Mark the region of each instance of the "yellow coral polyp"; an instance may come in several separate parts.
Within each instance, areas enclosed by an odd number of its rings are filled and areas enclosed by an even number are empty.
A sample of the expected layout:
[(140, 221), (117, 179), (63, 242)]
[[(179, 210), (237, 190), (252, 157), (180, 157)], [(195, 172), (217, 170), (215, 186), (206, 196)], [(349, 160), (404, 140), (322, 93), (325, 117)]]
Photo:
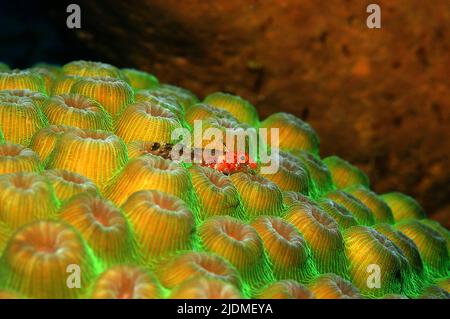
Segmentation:
[(168, 96), (160, 96), (156, 94), (153, 90), (141, 90), (135, 93), (135, 102), (137, 103), (142, 102), (160, 107), (169, 111), (175, 115), (180, 122), (184, 122), (185, 112), (183, 107), (175, 98)]
[(94, 194), (83, 193), (76, 196), (71, 199), (62, 207), (58, 213), (59, 219), (73, 226), (82, 236), (93, 250), (96, 256), (107, 266), (120, 263), (129, 263), (137, 261), (137, 249), (132, 230), (127, 220), (122, 211), (110, 202)]
[(119, 69), (109, 64), (100, 62), (79, 60), (77, 61), (73, 61), (66, 64), (62, 67), (63, 74), (82, 77), (103, 77), (122, 78), (123, 76)]
[(359, 200), (370, 209), (375, 219), (375, 223), (383, 223), (394, 224), (394, 217), (392, 213), (391, 209), (378, 195), (372, 191), (362, 186), (353, 186), (348, 189), (348, 192)]
[(339, 190), (327, 193), (326, 197), (343, 206), (351, 213), (360, 225), (364, 225), (369, 226), (373, 225), (375, 222), (375, 218), (371, 210), (357, 198), (350, 193)]
[(49, 169), (51, 170), (46, 170), (42, 173), (49, 181), (52, 185), (54, 189), (56, 195), (58, 199), (62, 202), (64, 202), (79, 194), (84, 193), (92, 194), (93, 195), (98, 193), (97, 187), (92, 181), (85, 177), (79, 174), (65, 170), (61, 169)]
[(73, 85), (78, 82), (81, 78), (82, 77), (75, 76), (63, 75), (58, 77), (53, 81), (52, 86), (50, 90), (50, 94), (48, 94), (53, 96), (57, 95), (66, 94), (70, 93)]
[(39, 156), (34, 152), (30, 149), (23, 146), (19, 144), (5, 143), (6, 144), (0, 144), (0, 175), (3, 174), (21, 172), (36, 172), (40, 171), (41, 167)]
[(149, 73), (142, 71), (130, 68), (120, 69), (123, 75), (134, 90), (152, 89), (159, 86), (159, 82), (157, 78), (153, 75)]
[(260, 299), (315, 299), (314, 295), (306, 286), (302, 285), (297, 282), (293, 280), (281, 280), (270, 284), (264, 288), (258, 293), (256, 297)]
[(286, 151), (306, 151), (317, 155), (319, 151), (319, 138), (313, 128), (308, 124), (297, 117), (289, 113), (279, 112), (271, 115), (261, 122), (260, 128), (266, 128), (267, 130), (268, 141), (272, 141), (271, 134), (271, 128), (278, 129), (279, 131), (279, 148)]
[(162, 298), (163, 293), (155, 277), (144, 269), (137, 266), (118, 265), (110, 268), (103, 272), (96, 281), (92, 289), (91, 297), (94, 299), (158, 299)]
[[(245, 211), (249, 217), (253, 217), (261, 215), (267, 215), (280, 216), (283, 212), (283, 199), (281, 191), (276, 184), (261, 176), (241, 172), (231, 175), (231, 180), (238, 191)], [(259, 200), (255, 200), (256, 197)]]
[(337, 222), (317, 206), (306, 203), (292, 205), (287, 211), (284, 219), (294, 225), (302, 234), (311, 250), (313, 258), (316, 262), (317, 270), (321, 273), (327, 273), (332, 272), (344, 277), (347, 277), (347, 261), (344, 250), (344, 242)]
[(450, 269), (448, 264), (449, 258), (445, 238), (440, 235), (437, 231), (417, 220), (412, 219), (400, 223), (396, 225), (397, 229), (399, 230), (412, 240), (416, 244), (425, 267), (427, 273), (433, 277), (444, 277), (449, 276)]
[(213, 118), (226, 118), (236, 120), (228, 111), (214, 107), (214, 106), (204, 103), (198, 103), (191, 106), (186, 112), (185, 118), (188, 124), (193, 128), (195, 120), (201, 120), (201, 121)]
[(25, 173), (19, 172), (19, 173), (0, 175), (0, 220), (4, 222), (14, 230), (21, 226), (34, 220), (54, 218), (59, 204), (53, 189), (47, 179), (37, 173)]
[(279, 155), (279, 169), (274, 173), (261, 174), (261, 175), (275, 183), (283, 191), (292, 191), (299, 192), (305, 194), (309, 194), (310, 190), (311, 180), (309, 173), (304, 165), (297, 159), (288, 153), (280, 152)]
[(2, 129), (6, 141), (18, 144), (27, 145), (35, 132), (47, 125), (47, 120), (38, 106), (34, 104), (30, 98), (6, 95), (0, 95), (0, 126)]
[(313, 282), (308, 287), (317, 299), (363, 299), (358, 289), (349, 281), (337, 275), (333, 274), (325, 274), (320, 276)]
[[(387, 237), (373, 229), (365, 226), (354, 226), (344, 231), (344, 236), (347, 256), (350, 262), (351, 279), (354, 285), (365, 295), (372, 297), (381, 297), (388, 293), (402, 293), (407, 277), (410, 273), (408, 271), (409, 264), (401, 249), (391, 241)], [(378, 284), (368, 281), (368, 274), (376, 272), (378, 275)], [(380, 286), (378, 289), (373, 289), (374, 285)]]
[(95, 100), (100, 103), (103, 108), (114, 118), (115, 118), (130, 104), (134, 103), (134, 97), (133, 90), (129, 84), (122, 80), (110, 77), (95, 77), (93, 78), (82, 78), (75, 82), (71, 88), (70, 93), (75, 93), (80, 94)]
[(46, 94), (39, 92), (32, 91), (25, 89), (23, 90), (6, 90), (0, 91), (0, 95), (5, 95), (28, 98), (33, 101), (33, 103), (39, 107), (42, 107), (43, 104), (46, 100), (48, 98)]
[(112, 130), (112, 118), (103, 108), (99, 103), (89, 98), (76, 94), (62, 94), (50, 98), (43, 104), (42, 109), (50, 124), (59, 125), (64, 125), (77, 127), (82, 129), (101, 130)]
[(40, 75), (30, 71), (14, 69), (12, 70), (0, 71), (0, 90), (27, 90), (45, 93), (46, 92), (45, 85), (44, 81)]
[(149, 154), (130, 160), (127, 164), (110, 182), (105, 189), (104, 193), (106, 197), (118, 205), (123, 204), (130, 195), (141, 190), (158, 190), (178, 197), (188, 203), (192, 203), (192, 182), (187, 169), (180, 164), (164, 159), (160, 157)]
[(207, 167), (193, 165), (189, 170), (192, 177), (193, 186), (198, 196), (201, 205), (200, 216), (202, 219), (217, 215), (225, 215), (243, 218), (245, 218), (245, 215), (239, 199), (239, 193), (229, 177), (214, 169)]
[(240, 273), (244, 281), (250, 285), (253, 289), (259, 287), (272, 278), (272, 273), (268, 270), (268, 265), (263, 246), (263, 242), (254, 228), (234, 218), (226, 216), (219, 216), (209, 218), (199, 227), (198, 232), (201, 239), (203, 248), (207, 251), (220, 255), (231, 263)]
[[(29, 298), (75, 298), (79, 297), (93, 278), (95, 274), (93, 257), (89, 254), (86, 246), (80, 236), (70, 227), (60, 222), (46, 221), (37, 221), (21, 228), (12, 236), (3, 254), (0, 265), (0, 270), (4, 276), (2, 280), (5, 286)], [(68, 274), (78, 269), (80, 289), (75, 288), (72, 281), (68, 280)]]
[(226, 110), (230, 113), (239, 121), (247, 124), (253, 126), (257, 126), (259, 122), (259, 116), (257, 112), (255, 107), (249, 102), (238, 96), (220, 92), (216, 92), (209, 95), (204, 99), (204, 103), (211, 105), (217, 108)]
[(414, 219), (421, 219), (426, 218), (425, 212), (416, 200), (409, 196), (405, 194), (398, 192), (393, 192), (381, 195), (382, 200), (384, 200), (390, 208), (394, 217), (395, 222), (399, 222)]
[(176, 116), (170, 111), (150, 102), (138, 102), (127, 107), (122, 114), (115, 126), (115, 133), (119, 136), (127, 143), (134, 141), (151, 141), (167, 143), (172, 140), (172, 132), (176, 129), (182, 127)]
[(190, 91), (186, 89), (176, 86), (168, 84), (163, 84), (152, 90), (152, 94), (159, 97), (173, 99), (179, 103), (183, 108), (184, 110), (188, 110), (192, 105), (199, 102), (197, 96)]
[(206, 278), (200, 277), (202, 278), (194, 278), (190, 280), (184, 282), (178, 286), (171, 292), (170, 297), (172, 299), (242, 299), (243, 296), (239, 289), (234, 286), (230, 283), (218, 279)]
[(304, 239), (295, 227), (291, 224), (278, 217), (262, 216), (254, 220), (251, 224), (255, 229), (262, 240), (273, 269), (274, 274), (277, 279), (294, 279), (303, 282), (307, 282), (315, 276), (316, 271), (309, 247)]
[(146, 261), (153, 262), (176, 253), (180, 251), (192, 249), (194, 240), (193, 236), (195, 228), (195, 220), (194, 215), (184, 202), (177, 197), (155, 190), (138, 191), (131, 196), (121, 207), (129, 220), (133, 226), (140, 249)]
[(33, 136), (30, 143), (29, 147), (35, 152), (39, 155), (41, 161), (44, 166), (47, 164), (48, 160), (61, 136), (67, 132), (77, 130), (77, 128), (68, 126), (58, 125), (50, 125), (45, 127), (38, 130)]
[(367, 175), (361, 170), (348, 162), (337, 156), (330, 156), (323, 160), (329, 169), (331, 173), (334, 185), (339, 189), (344, 189), (350, 187), (350, 186), (361, 185), (365, 187), (369, 187), (369, 179)]
[(211, 253), (203, 252), (186, 252), (171, 258), (167, 261), (162, 262), (156, 269), (157, 276), (162, 285), (169, 289), (175, 288), (184, 282), (193, 278), (202, 277), (222, 280), (230, 283), (239, 289), (241, 286), (241, 281), (239, 273), (231, 264), (219, 256)]
[(103, 188), (108, 180), (126, 164), (128, 158), (126, 146), (120, 138), (110, 132), (98, 130), (74, 130), (62, 135), (56, 146), (48, 165), (49, 168), (56, 168), (63, 169), (78, 173), (92, 180), (99, 188)]
[(356, 220), (352, 214), (343, 206), (331, 200), (326, 198), (321, 198), (317, 203), (321, 209), (333, 218), (338, 224), (341, 230), (344, 230), (350, 227), (358, 224)]

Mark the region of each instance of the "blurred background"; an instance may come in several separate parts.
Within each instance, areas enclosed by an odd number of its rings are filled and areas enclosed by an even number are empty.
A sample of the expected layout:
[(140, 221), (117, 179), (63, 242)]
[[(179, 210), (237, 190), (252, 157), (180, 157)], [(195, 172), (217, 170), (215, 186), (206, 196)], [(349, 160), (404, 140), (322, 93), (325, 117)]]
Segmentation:
[[(78, 59), (97, 60), (118, 66), (139, 68), (155, 74), (160, 80), (190, 89), (201, 98), (213, 91), (224, 91), (240, 95), (255, 104), (262, 118), (277, 111), (291, 112), (310, 123), (321, 137), (321, 157), (336, 154), (359, 166), (370, 176), (373, 189), (380, 193), (395, 190), (414, 196), (425, 208), (429, 216), (450, 227), (450, 5), (448, 0), (399, 0), (395, 1), (331, 0), (327, 1), (303, 0), (227, 0), (219, 1), (190, 0), (70, 1), (81, 6), (81, 29), (68, 29), (66, 25), (68, 1), (53, 3), (44, 1), (2, 0), (0, 4), (0, 59), (13, 67), (24, 68), (43, 61), (59, 64)], [(366, 25), (366, 7), (370, 2), (381, 5), (381, 29), (368, 29)]]

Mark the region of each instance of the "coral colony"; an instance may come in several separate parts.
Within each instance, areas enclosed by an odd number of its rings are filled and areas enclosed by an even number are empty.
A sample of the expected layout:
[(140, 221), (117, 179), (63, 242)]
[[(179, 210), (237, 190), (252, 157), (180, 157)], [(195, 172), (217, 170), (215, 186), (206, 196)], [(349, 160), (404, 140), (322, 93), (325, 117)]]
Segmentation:
[(408, 298), (448, 298), (450, 286), (449, 267), (450, 232), (435, 221), (429, 220), (417, 202), (407, 195), (395, 192), (379, 195), (371, 191), (368, 177), (356, 167), (336, 156), (321, 158), (319, 154), (319, 137), (309, 125), (292, 114), (276, 113), (261, 121), (254, 106), (240, 97), (220, 92), (210, 94), (202, 102), (188, 90), (162, 83), (151, 74), (133, 69), (119, 69), (106, 63), (75, 61), (62, 66), (39, 64), (25, 70), (12, 70), (0, 63), (0, 298)]

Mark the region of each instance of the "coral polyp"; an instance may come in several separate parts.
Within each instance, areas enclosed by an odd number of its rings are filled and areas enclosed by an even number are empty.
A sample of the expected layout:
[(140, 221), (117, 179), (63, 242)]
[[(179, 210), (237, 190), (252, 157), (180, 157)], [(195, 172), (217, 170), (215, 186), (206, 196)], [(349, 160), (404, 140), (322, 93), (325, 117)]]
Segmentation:
[(46, 177), (53, 187), (53, 188), (58, 199), (62, 202), (64, 202), (81, 193), (96, 194), (99, 192), (97, 187), (92, 181), (85, 177), (79, 174), (69, 171), (61, 169), (50, 169), (46, 170), (41, 173)]
[(134, 141), (157, 141), (166, 143), (172, 141), (172, 133), (176, 128), (180, 128), (181, 124), (173, 112), (155, 104), (148, 102), (138, 102), (127, 107), (115, 125), (115, 133), (119, 136), (127, 143)]
[(133, 90), (129, 84), (124, 81), (117, 78), (107, 77), (95, 77), (93, 78), (81, 78), (78, 80), (71, 86), (70, 93), (75, 93), (80, 94), (95, 100), (115, 119), (123, 109), (128, 105), (134, 102), (134, 97)]
[(100, 62), (79, 60), (77, 61), (73, 61), (66, 64), (62, 67), (63, 74), (84, 77), (104, 77), (121, 78), (122, 75), (119, 69), (109, 64)]
[(130, 263), (137, 260), (137, 248), (131, 228), (123, 212), (110, 202), (95, 194), (83, 193), (72, 198), (59, 210), (58, 215), (59, 219), (74, 227), (83, 237), (92, 249), (95, 254), (104, 264), (109, 266), (114, 264), (123, 263)]
[(243, 296), (239, 289), (232, 285), (231, 283), (217, 279), (209, 278), (194, 278), (190, 280), (184, 282), (175, 288), (170, 294), (170, 298), (175, 299), (242, 299)]
[(91, 296), (94, 299), (158, 299), (162, 297), (163, 293), (159, 284), (153, 275), (149, 273), (143, 268), (135, 266), (121, 266), (112, 267), (103, 272), (97, 279), (92, 289)]
[(84, 96), (76, 94), (62, 94), (50, 98), (42, 105), (42, 109), (50, 124), (73, 126), (84, 129), (99, 130), (112, 130), (112, 120), (110, 116), (98, 102)]
[(275, 183), (282, 191), (292, 191), (299, 192), (305, 194), (309, 194), (311, 185), (311, 178), (309, 173), (304, 164), (293, 156), (287, 153), (281, 152), (279, 154), (279, 169), (274, 173), (261, 174), (261, 175)]
[(138, 191), (131, 196), (121, 207), (132, 225), (136, 234), (136, 239), (145, 260), (151, 262), (160, 260), (165, 257), (172, 255), (180, 251), (193, 249), (194, 239), (195, 220), (194, 215), (184, 202), (180, 199), (169, 194), (154, 190)]
[(31, 91), (27, 89), (23, 89), (25, 90), (6, 90), (0, 91), (0, 95), (12, 96), (28, 98), (34, 102), (37, 106), (42, 107), (43, 103), (47, 100), (47, 95), (43, 93), (34, 91)]
[(204, 99), (204, 103), (211, 105), (217, 108), (226, 110), (230, 113), (239, 121), (247, 124), (253, 126), (257, 126), (259, 121), (259, 116), (255, 107), (249, 102), (238, 96), (220, 92), (216, 92), (209, 95)]
[(348, 187), (357, 185), (361, 185), (365, 187), (369, 187), (369, 179), (367, 175), (362, 171), (358, 168), (352, 165), (348, 162), (337, 156), (331, 156), (324, 159), (324, 163), (326, 164), (330, 171), (332, 175), (333, 182), (338, 189), (344, 189)]
[(135, 91), (146, 89), (151, 89), (155, 88), (159, 86), (159, 82), (157, 78), (153, 75), (149, 73), (142, 71), (134, 69), (128, 68), (120, 70), (125, 78)]
[[(30, 298), (77, 298), (84, 289), (72, 289), (77, 286), (85, 288), (95, 275), (94, 261), (81, 237), (71, 227), (59, 222), (37, 221), (23, 227), (13, 234), (4, 252), (0, 262), (1, 284)], [(78, 268), (80, 277), (71, 281), (67, 274)]]
[(170, 289), (174, 288), (178, 286), (189, 279), (201, 277), (222, 280), (231, 283), (237, 288), (241, 288), (241, 279), (239, 273), (229, 262), (215, 254), (203, 252), (187, 252), (173, 257), (168, 260), (161, 263), (158, 267), (156, 271), (157, 276), (162, 285)]
[(291, 224), (278, 217), (265, 216), (255, 219), (251, 224), (255, 229), (262, 240), (266, 251), (271, 263), (274, 274), (277, 279), (295, 279), (301, 282), (307, 282), (316, 275), (316, 271), (309, 247), (304, 239), (296, 228)]
[(412, 219), (419, 219), (426, 218), (426, 215), (423, 209), (416, 200), (409, 196), (405, 194), (397, 192), (386, 193), (380, 196), (387, 204), (391, 209), (395, 222), (399, 222)]
[(305, 239), (312, 252), (312, 255), (316, 262), (317, 270), (321, 273), (328, 273), (332, 272), (344, 277), (348, 277), (347, 270), (347, 259), (344, 250), (344, 241), (338, 225), (335, 220), (317, 206), (306, 203), (299, 203), (288, 208), (284, 218), (298, 229)]
[[(408, 261), (402, 251), (402, 250), (385, 236), (373, 229), (363, 226), (355, 226), (346, 230), (344, 234), (346, 253), (350, 262), (351, 274), (351, 278), (354, 285), (359, 288), (362, 294), (374, 297), (381, 297), (386, 294), (391, 293), (402, 293), (404, 284), (410, 278), (407, 278), (409, 265)], [(378, 274), (379, 279), (374, 278), (371, 282), (371, 277), (367, 276), (373, 273)], [(377, 286), (379, 289), (372, 289)]]
[(33, 136), (30, 143), (29, 147), (35, 152), (39, 155), (41, 161), (44, 166), (48, 163), (49, 158), (61, 136), (67, 132), (77, 130), (77, 128), (69, 126), (59, 125), (50, 125), (45, 127), (38, 130)]
[(274, 283), (270, 284), (259, 292), (257, 295), (257, 298), (266, 299), (315, 299), (314, 294), (306, 287), (293, 280), (281, 280)]
[(41, 168), (40, 160), (38, 155), (30, 149), (18, 144), (4, 143), (6, 144), (0, 144), (0, 175), (3, 174), (21, 172), (28, 172), (39, 171)]
[(47, 120), (38, 106), (29, 98), (9, 95), (0, 95), (0, 124), (5, 140), (14, 143), (27, 145), (35, 132), (41, 128), (47, 125)]
[(20, 172), (18, 173), (0, 175), (0, 220), (4, 222), (14, 230), (27, 223), (37, 220), (54, 218), (59, 205), (59, 202), (56, 197), (52, 187), (46, 178), (36, 173), (26, 173)]
[[(246, 213), (252, 217), (262, 215), (269, 215), (280, 216), (283, 211), (283, 199), (281, 191), (276, 184), (261, 176), (240, 172), (235, 174), (231, 175), (231, 179), (238, 192), (243, 204)], [(255, 196), (260, 200), (254, 201)]]
[(30, 71), (14, 69), (15, 70), (10, 70), (0, 71), (0, 90), (28, 90), (32, 91), (46, 93), (45, 83), (41, 76), (38, 74)]
[(306, 151), (314, 154), (318, 154), (320, 144), (318, 136), (311, 126), (297, 117), (288, 113), (280, 112), (271, 115), (261, 122), (260, 127), (268, 129), (267, 136), (268, 134), (268, 141), (271, 141), (271, 128), (278, 129), (279, 131), (279, 148), (286, 151)]
[(203, 248), (208, 251), (212, 252), (221, 256), (227, 260), (240, 272), (244, 282), (248, 284), (253, 288), (259, 287), (272, 278), (272, 274), (268, 270), (268, 264), (261, 239), (256, 231), (253, 227), (233, 218), (224, 216), (213, 217), (205, 221), (199, 228), (199, 233)]
[(188, 169), (192, 178), (193, 186), (199, 198), (201, 207), (200, 210), (200, 218), (204, 219), (205, 218), (216, 215), (225, 215), (244, 218), (245, 216), (239, 197), (238, 191), (229, 177), (211, 168), (195, 165)]
[(107, 131), (97, 130), (73, 130), (62, 135), (56, 146), (48, 165), (49, 168), (64, 169), (78, 173), (92, 180), (98, 187), (103, 188), (108, 180), (126, 164), (128, 158), (126, 146), (120, 138), (113, 134)]
[(123, 204), (131, 194), (141, 190), (158, 190), (178, 197), (190, 204), (194, 205), (193, 201), (192, 182), (187, 169), (180, 164), (149, 154), (130, 160), (127, 164), (109, 183), (105, 189), (105, 196), (118, 205)]
[(324, 274), (315, 279), (315, 281), (310, 284), (309, 288), (314, 295), (318, 299), (361, 299), (362, 297), (358, 289), (349, 281), (337, 275), (333, 274)]
[[(405, 298), (449, 298), (450, 258), (450, 235), (445, 219), (430, 220), (416, 199), (395, 191), (379, 195), (372, 190), (368, 175), (360, 168), (342, 158), (321, 151), (319, 137), (313, 127), (297, 116), (282, 111), (260, 118), (256, 107), (234, 93), (215, 92), (198, 97), (189, 90), (159, 81), (149, 70), (155, 70), (162, 79), (168, 77), (146, 63), (146, 71), (99, 62), (77, 60), (62, 66), (39, 63), (25, 70), (16, 70), (0, 62), (0, 298), (189, 299), (220, 298), (304, 299)], [(361, 159), (376, 158), (377, 154), (359, 154)], [(197, 87), (197, 79), (192, 79), (191, 88)], [(379, 185), (380, 177), (370, 176)]]

